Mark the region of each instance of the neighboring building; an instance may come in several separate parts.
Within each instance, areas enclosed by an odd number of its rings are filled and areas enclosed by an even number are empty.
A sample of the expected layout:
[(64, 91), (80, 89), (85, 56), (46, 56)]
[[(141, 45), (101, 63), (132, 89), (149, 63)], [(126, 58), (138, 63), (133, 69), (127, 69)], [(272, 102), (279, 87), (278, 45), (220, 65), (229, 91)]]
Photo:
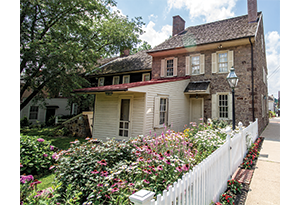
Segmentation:
[(275, 99), (273, 95), (269, 96), (268, 97), (268, 104), (269, 110), (275, 112)]
[[(184, 125), (192, 121), (198, 123), (209, 118), (232, 121), (232, 99), (231, 90), (226, 80), (229, 70), (233, 66), (239, 79), (235, 92), (236, 123), (240, 121), (246, 126), (257, 117), (259, 125), (259, 134), (268, 123), (267, 84), (267, 71), (262, 12), (257, 12), (257, 5), (256, 0), (248, 0), (248, 15), (241, 16), (224, 20), (191, 27), (185, 29), (185, 21), (179, 16), (173, 16), (173, 36), (169, 39), (147, 52), (152, 59), (152, 64), (143, 65), (144, 57), (130, 56), (116, 59), (101, 67), (101, 75), (108, 78), (98, 78), (98, 87), (94, 87), (76, 90), (73, 92), (95, 94), (95, 102), (93, 132), (93, 138), (105, 139), (107, 137), (115, 137), (119, 139), (126, 139), (139, 135), (145, 135), (150, 132), (160, 134), (166, 127), (177, 131), (182, 130)], [(151, 81), (142, 81), (143, 77), (134, 82), (130, 80), (123, 84), (117, 84), (113, 82), (124, 82), (124, 75), (132, 76), (139, 72), (140, 76), (145, 71), (151, 71)], [(138, 66), (131, 66), (131, 61), (141, 62)], [(105, 72), (109, 67), (110, 73)], [(120, 76), (117, 81), (116, 76)]]

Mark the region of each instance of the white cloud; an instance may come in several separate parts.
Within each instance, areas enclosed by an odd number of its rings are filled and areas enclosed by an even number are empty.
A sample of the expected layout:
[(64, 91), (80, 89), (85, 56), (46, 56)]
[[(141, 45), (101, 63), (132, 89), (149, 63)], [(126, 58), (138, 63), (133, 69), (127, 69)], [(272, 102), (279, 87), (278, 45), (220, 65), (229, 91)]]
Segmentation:
[(192, 19), (196, 17), (204, 17), (205, 22), (210, 22), (223, 19), (229, 18), (234, 16), (234, 12), (232, 10), (235, 6), (237, 0), (185, 0), (168, 0), (168, 2), (169, 12), (172, 8), (179, 9), (185, 7), (189, 10), (190, 18)]
[(152, 14), (148, 16), (149, 20), (153, 19), (155, 21), (158, 19), (158, 15), (157, 15)]
[(170, 25), (166, 25), (162, 27), (160, 31), (156, 31), (154, 28), (155, 24), (153, 21), (150, 21), (145, 27), (145, 24), (142, 28), (145, 32), (144, 34), (140, 36), (140, 39), (149, 43), (152, 47), (152, 48), (168, 39), (172, 32), (172, 26)]
[(280, 37), (277, 31), (271, 31), (273, 32), (268, 32), (266, 35), (266, 45), (267, 57), (268, 77), (268, 88), (270, 96), (272, 94), (276, 97), (278, 96), (278, 92), (280, 89)]

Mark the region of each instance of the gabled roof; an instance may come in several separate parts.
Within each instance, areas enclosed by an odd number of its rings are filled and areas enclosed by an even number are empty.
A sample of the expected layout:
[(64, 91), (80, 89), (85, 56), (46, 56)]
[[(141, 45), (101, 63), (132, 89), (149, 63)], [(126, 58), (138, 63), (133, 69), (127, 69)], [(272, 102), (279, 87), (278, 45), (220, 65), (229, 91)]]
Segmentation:
[(85, 88), (79, 89), (74, 90), (73, 92), (78, 93), (91, 93), (96, 92), (115, 91), (126, 91), (130, 88), (148, 85), (171, 82), (189, 79), (190, 77), (191, 76), (187, 76), (185, 77), (176, 77), (160, 79), (153, 79), (149, 81), (143, 81), (131, 83), (123, 84), (111, 85), (96, 87)]
[[(191, 27), (186, 28), (185, 30), (167, 40), (159, 45), (148, 51), (149, 53), (177, 48), (193, 46), (198, 45), (202, 45), (212, 43), (220, 42), (256, 36), (255, 35), (257, 28), (259, 22), (248, 23), (248, 15), (243, 15), (245, 16), (241, 16), (209, 23)], [(258, 17), (261, 18), (261, 13), (263, 12), (258, 12)]]
[(112, 74), (117, 73), (134, 71), (145, 70), (151, 70), (152, 68), (152, 57), (145, 52), (147, 51), (140, 51), (138, 53), (124, 57), (119, 57), (109, 60), (111, 59), (106, 60), (109, 62), (103, 64), (95, 69), (89, 73), (85, 74), (89, 76), (94, 76), (108, 74)]

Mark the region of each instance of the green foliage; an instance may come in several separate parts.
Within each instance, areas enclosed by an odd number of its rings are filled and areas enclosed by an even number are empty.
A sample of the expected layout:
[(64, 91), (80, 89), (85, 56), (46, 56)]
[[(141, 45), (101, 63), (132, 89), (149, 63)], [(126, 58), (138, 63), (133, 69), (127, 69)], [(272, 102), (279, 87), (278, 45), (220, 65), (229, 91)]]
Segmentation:
[(232, 179), (233, 180), (228, 180), (227, 185), (227, 189), (232, 193), (236, 195), (236, 194), (241, 193), (242, 185), (239, 181)]
[(20, 140), (20, 170), (21, 174), (30, 174), (35, 175), (42, 176), (50, 172), (49, 170), (50, 166), (54, 163), (54, 158), (53, 160), (52, 155), (54, 152), (54, 146), (51, 145), (50, 142), (44, 140), (44, 139), (33, 136), (31, 136), (21, 135)]
[(269, 118), (276, 117), (276, 113), (273, 111), (269, 110)]
[[(137, 39), (143, 32), (141, 28), (144, 24), (139, 17), (130, 20), (117, 12), (113, 12), (111, 8), (117, 5), (114, 0), (78, 0), (62, 1), (58, 0), (48, 1), (34, 1), (20, 0), (20, 76), (23, 82), (20, 91), (20, 96), (23, 96), (24, 92), (31, 89), (33, 92), (21, 104), (21, 110), (34, 98), (39, 101), (47, 97), (56, 96), (59, 92), (67, 98), (72, 90), (85, 86), (89, 86), (89, 82), (83, 78), (83, 73), (89, 71), (95, 67), (97, 60), (119, 52), (123, 47), (130, 48), (134, 47), (141, 41)], [(48, 96), (43, 95), (42, 90), (47, 90)]]
[(140, 46), (136, 48), (131, 49), (130, 51), (130, 55), (131, 55), (144, 50), (148, 50), (152, 49), (151, 45), (149, 44), (147, 43), (149, 42), (143, 41), (143, 44)]
[(220, 197), (220, 203), (223, 205), (234, 205), (234, 199), (232, 193), (228, 192), (223, 193)]
[[(113, 140), (103, 143), (100, 141), (96, 141), (92, 139), (82, 144), (76, 140), (72, 143), (71, 148), (66, 151), (61, 151), (58, 155), (59, 159), (55, 168), (56, 170), (56, 179), (63, 184), (58, 190), (61, 195), (65, 193), (71, 183), (70, 190), (70, 196), (74, 195), (77, 190), (83, 193), (80, 197), (81, 204), (91, 192), (96, 188), (99, 181), (100, 176), (96, 177), (92, 172), (96, 170), (100, 172), (104, 172), (105, 171), (110, 172), (113, 167), (117, 164), (122, 161), (131, 161), (136, 158), (131, 152), (132, 147), (129, 142), (118, 142)], [(105, 159), (106, 165), (98, 164)], [(65, 198), (64, 200), (70, 200)]]
[(25, 127), (30, 125), (28, 118), (25, 116), (20, 120), (20, 125), (21, 127)]
[(254, 164), (253, 161), (257, 159), (259, 155), (259, 147), (262, 142), (262, 138), (260, 136), (251, 146), (248, 150), (248, 152), (246, 156), (243, 160), (243, 163), (241, 165), (242, 168), (247, 169), (253, 169)]

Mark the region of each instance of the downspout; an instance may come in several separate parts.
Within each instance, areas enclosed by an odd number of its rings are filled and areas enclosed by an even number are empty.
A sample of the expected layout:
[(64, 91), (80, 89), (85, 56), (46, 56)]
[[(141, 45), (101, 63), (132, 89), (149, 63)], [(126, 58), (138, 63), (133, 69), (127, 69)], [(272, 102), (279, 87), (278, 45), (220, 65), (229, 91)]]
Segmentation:
[(252, 92), (252, 112), (253, 122), (255, 122), (254, 107), (254, 78), (253, 69), (254, 71), (253, 64), (253, 45), (251, 41), (251, 37), (249, 37), (249, 41), (251, 45), (251, 76)]

